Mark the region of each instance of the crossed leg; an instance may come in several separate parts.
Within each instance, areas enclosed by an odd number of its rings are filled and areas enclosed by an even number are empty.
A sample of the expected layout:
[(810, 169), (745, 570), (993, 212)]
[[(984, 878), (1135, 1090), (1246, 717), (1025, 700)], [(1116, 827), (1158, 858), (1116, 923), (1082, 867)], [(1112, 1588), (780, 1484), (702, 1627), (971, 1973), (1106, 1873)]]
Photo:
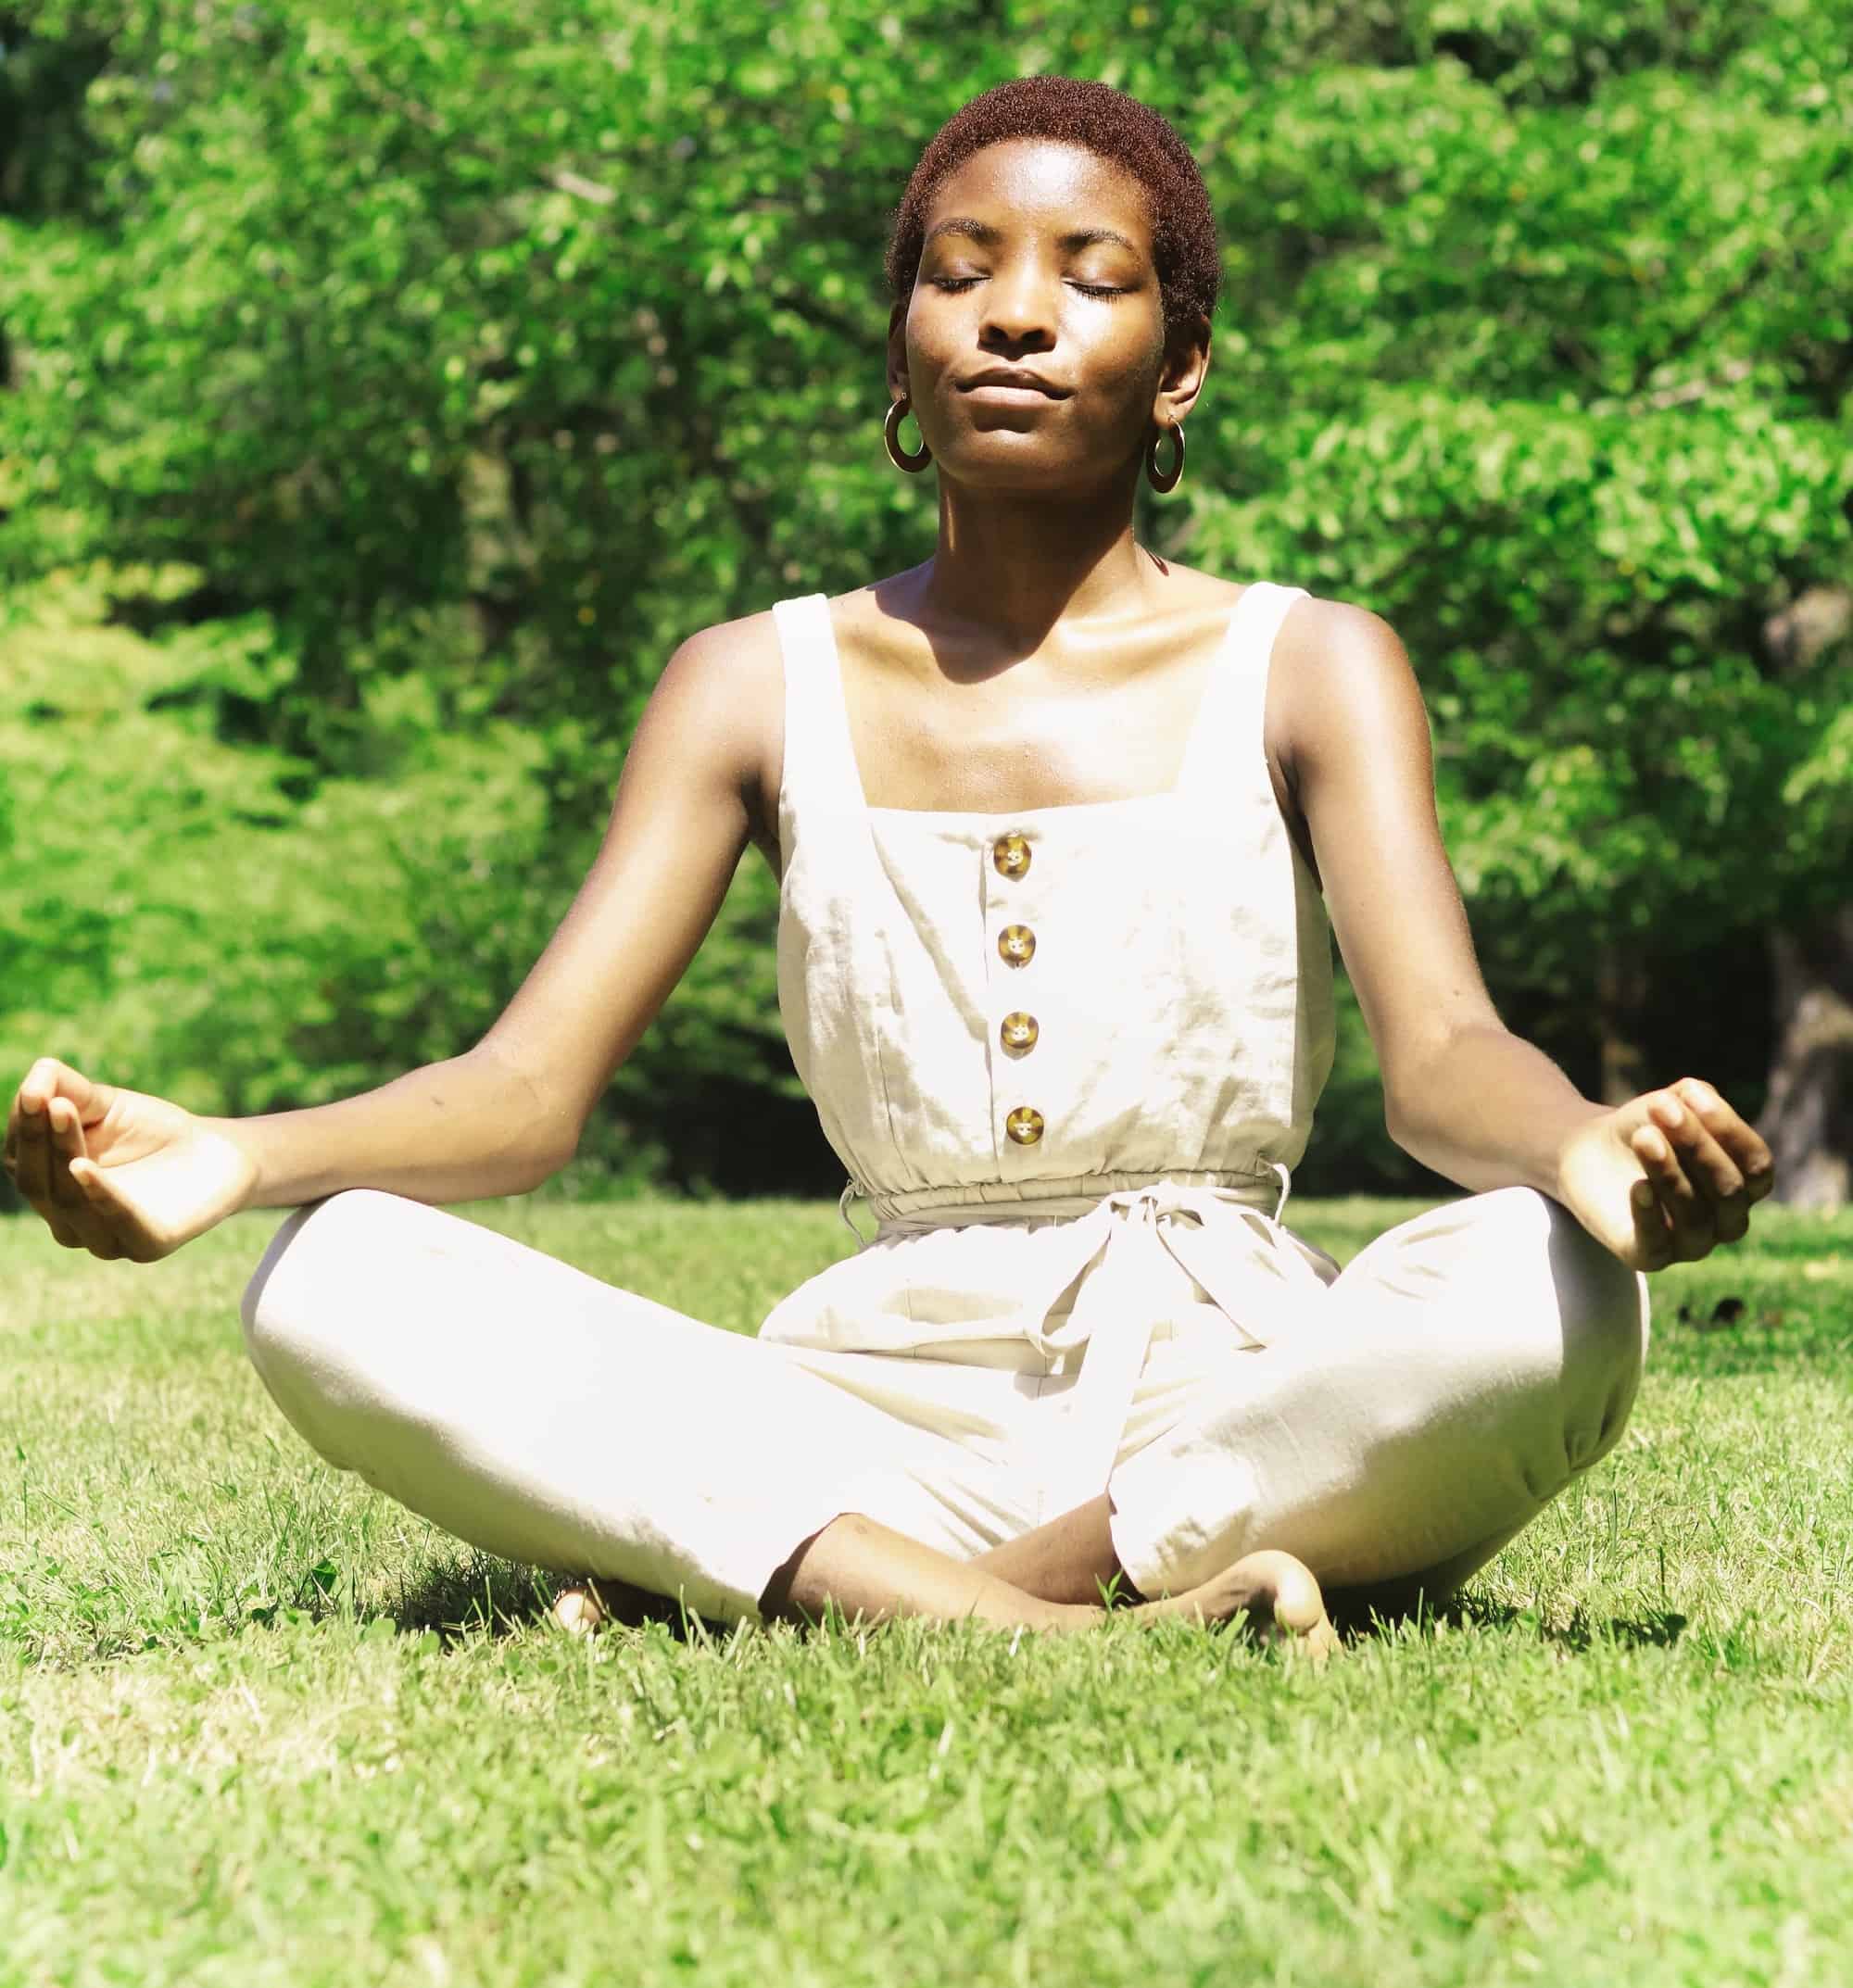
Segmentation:
[[(1639, 1370), (1645, 1319), (1638, 1283), (1544, 1197), (1514, 1189), (1447, 1205), (1381, 1237), (1333, 1284), (1295, 1343), (1231, 1357), (1232, 1390), (1201, 1392), (1169, 1435), (1120, 1462), (1108, 1495), (997, 1545), (914, 1524), (936, 1498), (869, 1503), (856, 1495), (858, 1471), (939, 1486), (961, 1461), (942, 1432), (908, 1427), (793, 1366), (783, 1349), (714, 1331), (442, 1212), (373, 1192), (345, 1193), (289, 1218), (253, 1279), (244, 1308), (253, 1357), (285, 1412), (321, 1451), (477, 1545), (554, 1567), (587, 1566), (712, 1613), (952, 1617), (1066, 1632), (1101, 1621), (1103, 1585), (1132, 1583), (1141, 1619), (1262, 1617), (1308, 1640), (1327, 1634), (1318, 1589), (1422, 1575), (1462, 1579), (1619, 1436)], [(768, 1469), (768, 1428), (800, 1430)]]
[[(1108, 1579), (1085, 1593), (1087, 1566), (1114, 1559), (1109, 1527), (1106, 1497), (971, 1561), (961, 1561), (858, 1514), (841, 1515), (812, 1537), (779, 1568), (760, 1600), (766, 1619), (816, 1622), (830, 1607), (870, 1625), (904, 1617), (1068, 1633), (1095, 1629), (1107, 1619)], [(1317, 1583), (1303, 1564), (1285, 1554), (1260, 1550), (1180, 1595), (1134, 1599), (1119, 1613), (1141, 1624), (1179, 1618), (1215, 1627), (1242, 1617), (1253, 1628), (1322, 1658), (1336, 1642)], [(608, 1583), (589, 1580), (565, 1589), (555, 1604), (555, 1619), (574, 1631), (589, 1631), (624, 1605)]]

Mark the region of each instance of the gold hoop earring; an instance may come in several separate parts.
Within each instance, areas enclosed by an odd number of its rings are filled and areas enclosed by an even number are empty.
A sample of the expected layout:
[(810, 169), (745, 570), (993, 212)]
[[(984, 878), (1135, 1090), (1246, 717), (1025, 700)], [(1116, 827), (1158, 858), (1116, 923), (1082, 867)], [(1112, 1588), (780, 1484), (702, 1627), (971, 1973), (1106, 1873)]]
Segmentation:
[[(1183, 472), (1185, 455), (1185, 440), (1182, 423), (1176, 423), (1167, 429), (1160, 428), (1153, 435), (1148, 447), (1145, 465), (1147, 477), (1153, 488), (1160, 494), (1167, 494), (1177, 486)], [(1176, 446), (1175, 460), (1168, 472), (1161, 472), (1158, 466), (1159, 450), (1166, 433), (1174, 438)]]
[(904, 394), (894, 401), (888, 411), (884, 425), (884, 442), (887, 452), (896, 467), (908, 473), (919, 473), (934, 459), (923, 435), (918, 452), (908, 454), (901, 448), (899, 437), (901, 423), (912, 408), (911, 397)]

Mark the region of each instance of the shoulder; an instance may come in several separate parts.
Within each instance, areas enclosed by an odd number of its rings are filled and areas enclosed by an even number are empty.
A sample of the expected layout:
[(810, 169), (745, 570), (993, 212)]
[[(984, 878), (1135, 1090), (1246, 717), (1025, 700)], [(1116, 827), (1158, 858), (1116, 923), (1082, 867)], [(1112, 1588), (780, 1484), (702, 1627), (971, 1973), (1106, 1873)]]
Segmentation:
[(704, 627), (687, 637), (671, 655), (661, 682), (674, 682), (678, 690), (738, 693), (755, 682), (763, 683), (781, 675), (777, 629), (772, 610), (766, 610)]
[[(663, 668), (643, 722), (673, 733), (702, 758), (712, 778), (725, 781), (744, 795), (754, 837), (769, 849), (775, 837), (785, 749), (786, 661), (776, 614), (769, 609), (697, 630), (677, 647)], [(834, 619), (861, 593), (827, 601)]]
[[(685, 639), (672, 654), (658, 682), (658, 698), (707, 709), (737, 729), (771, 721), (775, 741), (783, 728), (786, 661), (775, 611), (770, 609), (700, 629)], [(875, 590), (864, 586), (836, 597), (823, 597), (836, 636), (862, 637), (881, 625), (882, 618), (870, 612)]]
[(778, 623), (771, 609), (701, 628), (685, 639), (672, 654), (659, 681), (659, 693), (679, 703), (700, 706), (727, 730), (756, 727), (770, 720), (782, 729), (785, 683), (785, 661)]
[(639, 723), (629, 758), (639, 752), (680, 770), (680, 776), (708, 791), (737, 794), (757, 824), (767, 768), (778, 766), (783, 746), (783, 679), (776, 628), (772, 612), (765, 611), (706, 626), (683, 639), (665, 662)]
[(1417, 733), (1427, 750), (1428, 723), (1421, 694), (1404, 643), (1388, 622), (1371, 610), (1350, 603), (1309, 595), (1292, 603), (1278, 632), (1268, 695), (1268, 733), (1282, 762), (1298, 769), (1342, 755), (1348, 747), (1413, 743)]
[(1375, 611), (1349, 603), (1307, 594), (1294, 600), (1283, 620), (1277, 641), (1277, 652), (1287, 660), (1295, 675), (1317, 677), (1326, 689), (1382, 677), (1396, 678), (1410, 671), (1406, 650), (1393, 626)]

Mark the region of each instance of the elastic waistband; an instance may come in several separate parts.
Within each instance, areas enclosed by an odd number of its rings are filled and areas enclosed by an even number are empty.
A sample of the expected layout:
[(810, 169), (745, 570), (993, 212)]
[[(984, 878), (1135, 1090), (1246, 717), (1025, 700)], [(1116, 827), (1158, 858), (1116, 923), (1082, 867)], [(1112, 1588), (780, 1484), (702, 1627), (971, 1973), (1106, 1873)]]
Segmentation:
[(1278, 1163), (1262, 1162), (1251, 1172), (1172, 1169), (1162, 1173), (1111, 1172), (1025, 1182), (998, 1182), (879, 1193), (851, 1178), (839, 1199), (839, 1213), (862, 1242), (848, 1212), (851, 1199), (865, 1202), (883, 1230), (914, 1233), (926, 1228), (1030, 1219), (1059, 1220), (1085, 1216), (1115, 1194), (1158, 1187), (1216, 1190), (1219, 1199), (1234, 1200), (1280, 1218), (1292, 1182), (1288, 1168)]

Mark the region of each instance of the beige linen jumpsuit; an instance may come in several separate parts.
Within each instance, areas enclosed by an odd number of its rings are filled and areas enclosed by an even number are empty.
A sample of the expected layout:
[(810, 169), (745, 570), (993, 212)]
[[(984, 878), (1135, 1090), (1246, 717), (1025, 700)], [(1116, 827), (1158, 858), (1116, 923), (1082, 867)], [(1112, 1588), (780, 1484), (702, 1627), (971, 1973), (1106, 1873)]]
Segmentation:
[(860, 789), (827, 604), (819, 595), (776, 606), (787, 695), (778, 955), (780, 1008), (798, 1068), (876, 1233), (775, 1305), (755, 1340), (700, 1324), (440, 1210), (372, 1190), (346, 1191), (288, 1216), (251, 1281), (242, 1309), (253, 1362), (287, 1416), (322, 1454), (482, 1548), (558, 1569), (626, 1579), (719, 1618), (752, 1617), (773, 1572), (833, 1516), (853, 1511), (966, 1558), (1109, 1491), (1118, 1557), (1141, 1592), (1179, 1592), (1261, 1546), (1297, 1554), (1330, 1586), (1477, 1566), (1618, 1440), (1647, 1342), (1646, 1288), (1552, 1201), (1521, 1187), (1452, 1201), (1380, 1236), (1343, 1271), (1279, 1219), (1333, 1053), (1330, 932), (1317, 884), (1285, 828), (1263, 752), (1263, 710), (1273, 636), (1301, 590), (1257, 582), (1238, 598), (1174, 789), (1143, 799), (989, 814), (870, 809)]

